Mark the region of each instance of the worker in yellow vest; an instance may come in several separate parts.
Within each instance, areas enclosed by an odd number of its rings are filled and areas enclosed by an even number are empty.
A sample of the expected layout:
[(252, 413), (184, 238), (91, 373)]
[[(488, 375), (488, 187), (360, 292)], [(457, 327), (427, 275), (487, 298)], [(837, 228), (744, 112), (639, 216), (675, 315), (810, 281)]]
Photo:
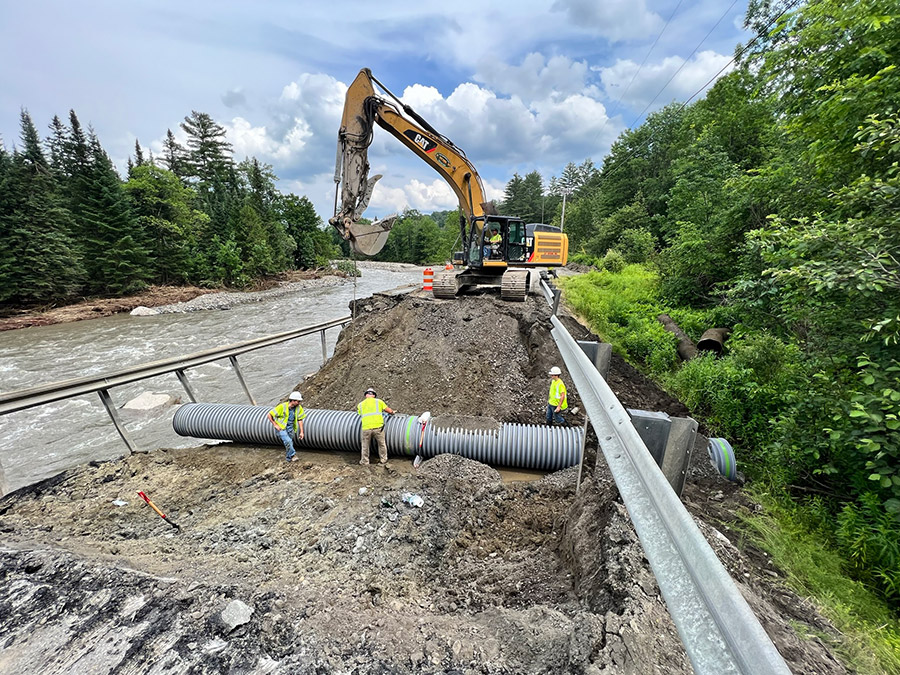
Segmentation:
[(561, 412), (568, 408), (566, 387), (560, 377), (561, 371), (559, 367), (555, 366), (550, 369), (549, 374), (551, 377), (546, 418), (546, 423), (552, 426), (553, 420), (562, 425), (568, 425)]
[(288, 401), (279, 404), (268, 413), (268, 419), (275, 429), (286, 450), (286, 461), (291, 462), (297, 462), (297, 458), (293, 443), (294, 434), (300, 440), (304, 439), (303, 421), (306, 415), (301, 405), (302, 395), (299, 391), (293, 391), (289, 396)]
[(369, 465), (369, 448), (373, 435), (376, 439), (378, 444), (380, 464), (385, 465), (388, 460), (387, 449), (384, 431), (384, 424), (383, 411), (391, 415), (395, 412), (381, 400), (377, 398), (377, 394), (373, 388), (368, 388), (365, 393), (365, 399), (357, 405), (357, 411), (361, 418), (362, 427), (361, 434), (361, 456), (360, 465)]

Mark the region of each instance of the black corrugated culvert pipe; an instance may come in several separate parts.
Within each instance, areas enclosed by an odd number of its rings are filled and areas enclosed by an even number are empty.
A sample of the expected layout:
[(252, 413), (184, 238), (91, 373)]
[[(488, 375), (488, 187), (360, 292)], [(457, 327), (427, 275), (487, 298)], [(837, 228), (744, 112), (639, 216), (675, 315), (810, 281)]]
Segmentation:
[[(418, 416), (386, 415), (385, 436), (389, 455), (433, 457), (440, 454), (455, 454), (488, 464), (548, 471), (554, 471), (578, 464), (583, 443), (583, 429), (579, 427), (556, 427), (503, 423), (492, 429), (469, 429), (458, 427), (440, 427), (430, 420), (423, 424)], [(173, 427), (179, 435), (266, 445), (281, 446), (281, 441), (267, 417), (270, 408), (259, 406), (223, 404), (190, 403), (181, 406), (173, 418)], [(304, 440), (293, 439), (297, 449), (341, 450), (355, 452), (360, 451), (361, 419), (355, 412), (307, 409), (304, 421)]]

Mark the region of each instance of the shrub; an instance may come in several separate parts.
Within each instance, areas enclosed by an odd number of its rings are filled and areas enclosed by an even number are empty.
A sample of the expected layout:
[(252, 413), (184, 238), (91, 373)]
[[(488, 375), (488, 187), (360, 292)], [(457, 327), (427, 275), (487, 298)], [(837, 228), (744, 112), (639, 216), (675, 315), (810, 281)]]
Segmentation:
[(630, 264), (647, 262), (652, 257), (655, 251), (655, 239), (653, 235), (649, 230), (642, 228), (625, 230), (615, 244), (616, 250), (620, 251), (626, 263)]
[(333, 265), (336, 270), (351, 277), (358, 277), (362, 276), (362, 272), (358, 268), (354, 261), (350, 260), (342, 259), (334, 262)]
[(614, 274), (617, 274), (623, 271), (626, 265), (626, 261), (618, 251), (610, 249), (603, 258), (602, 263), (603, 269), (604, 269)]

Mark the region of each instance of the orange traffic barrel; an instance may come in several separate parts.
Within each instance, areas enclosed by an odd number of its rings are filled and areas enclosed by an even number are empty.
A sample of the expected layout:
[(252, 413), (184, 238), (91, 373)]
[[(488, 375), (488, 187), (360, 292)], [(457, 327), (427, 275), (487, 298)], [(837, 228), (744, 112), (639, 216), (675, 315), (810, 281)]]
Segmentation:
[(428, 291), (433, 291), (433, 282), (434, 272), (431, 267), (427, 267), (424, 271), (423, 276), (423, 290)]
[(454, 269), (454, 267), (451, 262), (447, 262), (444, 269), (447, 271), (450, 271)]

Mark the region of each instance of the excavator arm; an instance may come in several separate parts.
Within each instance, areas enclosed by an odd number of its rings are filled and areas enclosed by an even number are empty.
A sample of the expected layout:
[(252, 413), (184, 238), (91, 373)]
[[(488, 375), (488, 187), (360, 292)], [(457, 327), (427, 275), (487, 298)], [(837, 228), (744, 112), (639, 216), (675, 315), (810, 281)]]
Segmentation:
[[(371, 197), (374, 186), (381, 175), (369, 176), (367, 151), (372, 139), (375, 124), (386, 130), (438, 172), (452, 187), (467, 222), (461, 224), (462, 240), (465, 246), (467, 223), (474, 223), (478, 234), (484, 226), (484, 216), (495, 213), (493, 204), (486, 200), (481, 179), (464, 152), (433, 128), (410, 107), (402, 102), (373, 77), (369, 69), (362, 69), (347, 91), (341, 126), (339, 131), (335, 178), (340, 190), (340, 208), (336, 203), (335, 216), (328, 220), (350, 244), (354, 251), (363, 255), (375, 255), (383, 248), (396, 215), (370, 223), (359, 222)], [(375, 92), (376, 83), (393, 101)]]

